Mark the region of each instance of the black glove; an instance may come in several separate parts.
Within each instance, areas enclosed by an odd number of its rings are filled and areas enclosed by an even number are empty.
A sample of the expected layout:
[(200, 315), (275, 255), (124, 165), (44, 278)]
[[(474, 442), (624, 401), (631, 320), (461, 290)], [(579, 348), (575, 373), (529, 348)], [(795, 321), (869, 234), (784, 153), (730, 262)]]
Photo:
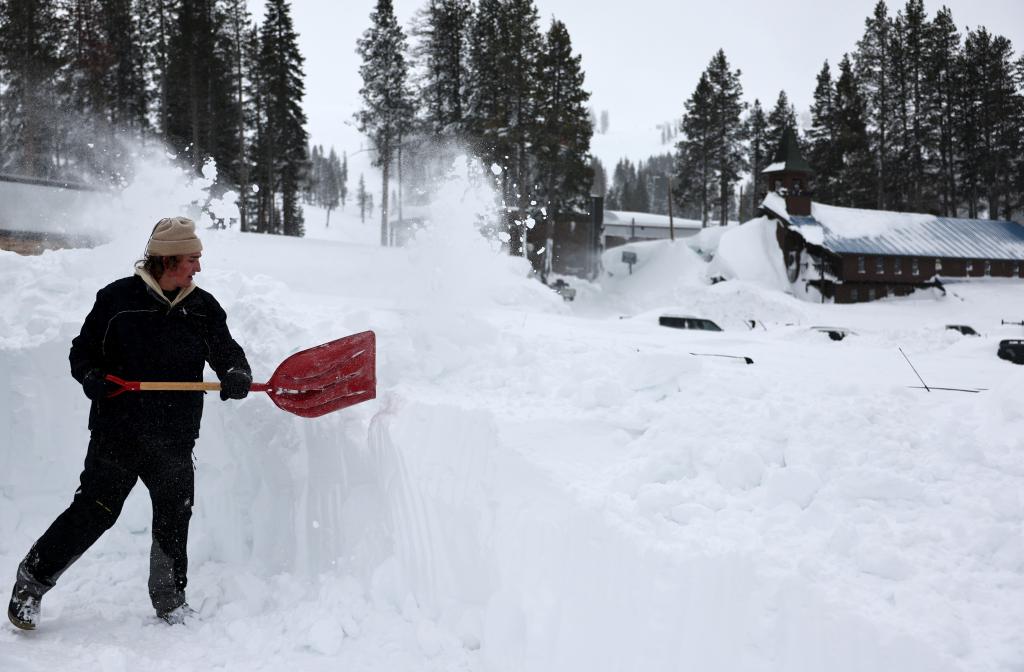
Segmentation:
[(234, 399), (243, 399), (248, 395), (252, 382), (252, 378), (245, 370), (236, 368), (228, 371), (221, 380), (221, 385), (220, 396), (221, 400)]
[(96, 401), (107, 398), (111, 394), (117, 390), (119, 386), (105, 379), (105, 374), (98, 369), (92, 369), (87, 373), (83, 379), (82, 384), (85, 395), (91, 400)]

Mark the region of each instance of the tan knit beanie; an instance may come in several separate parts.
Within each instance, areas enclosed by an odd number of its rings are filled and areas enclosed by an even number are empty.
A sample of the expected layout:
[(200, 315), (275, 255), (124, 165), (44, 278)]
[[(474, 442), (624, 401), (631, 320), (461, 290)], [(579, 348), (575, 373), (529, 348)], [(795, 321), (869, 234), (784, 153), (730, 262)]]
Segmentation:
[(171, 256), (195, 254), (202, 250), (202, 244), (195, 232), (195, 223), (190, 219), (183, 217), (162, 218), (154, 228), (146, 248), (146, 253), (151, 256)]

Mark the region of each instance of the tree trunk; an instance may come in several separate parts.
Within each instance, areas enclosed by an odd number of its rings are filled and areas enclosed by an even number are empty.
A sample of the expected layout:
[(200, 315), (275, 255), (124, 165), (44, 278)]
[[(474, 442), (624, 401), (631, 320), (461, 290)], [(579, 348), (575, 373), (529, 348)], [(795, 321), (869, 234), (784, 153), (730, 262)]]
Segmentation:
[(390, 146), (385, 146), (382, 163), (382, 190), (381, 213), (381, 245), (387, 247), (390, 242), (389, 238), (388, 215), (388, 187), (390, 168)]

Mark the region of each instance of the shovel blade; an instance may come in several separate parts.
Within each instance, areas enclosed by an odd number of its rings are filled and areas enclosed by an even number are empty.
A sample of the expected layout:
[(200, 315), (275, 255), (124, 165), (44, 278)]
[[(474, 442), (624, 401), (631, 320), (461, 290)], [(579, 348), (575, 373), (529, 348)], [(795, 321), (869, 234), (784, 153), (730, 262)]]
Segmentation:
[(366, 331), (299, 352), (285, 359), (267, 382), (267, 393), (278, 407), (301, 417), (318, 417), (376, 397), (375, 352), (375, 333)]

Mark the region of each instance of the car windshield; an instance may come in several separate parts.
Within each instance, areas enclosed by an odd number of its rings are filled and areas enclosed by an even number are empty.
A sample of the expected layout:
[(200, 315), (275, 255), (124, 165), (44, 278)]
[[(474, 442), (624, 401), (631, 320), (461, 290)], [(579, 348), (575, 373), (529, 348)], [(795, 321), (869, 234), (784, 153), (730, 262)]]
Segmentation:
[(683, 329), (699, 330), (718, 331), (723, 331), (717, 324), (708, 319), (691, 317), (663, 315), (659, 317), (659, 325), (662, 326)]

